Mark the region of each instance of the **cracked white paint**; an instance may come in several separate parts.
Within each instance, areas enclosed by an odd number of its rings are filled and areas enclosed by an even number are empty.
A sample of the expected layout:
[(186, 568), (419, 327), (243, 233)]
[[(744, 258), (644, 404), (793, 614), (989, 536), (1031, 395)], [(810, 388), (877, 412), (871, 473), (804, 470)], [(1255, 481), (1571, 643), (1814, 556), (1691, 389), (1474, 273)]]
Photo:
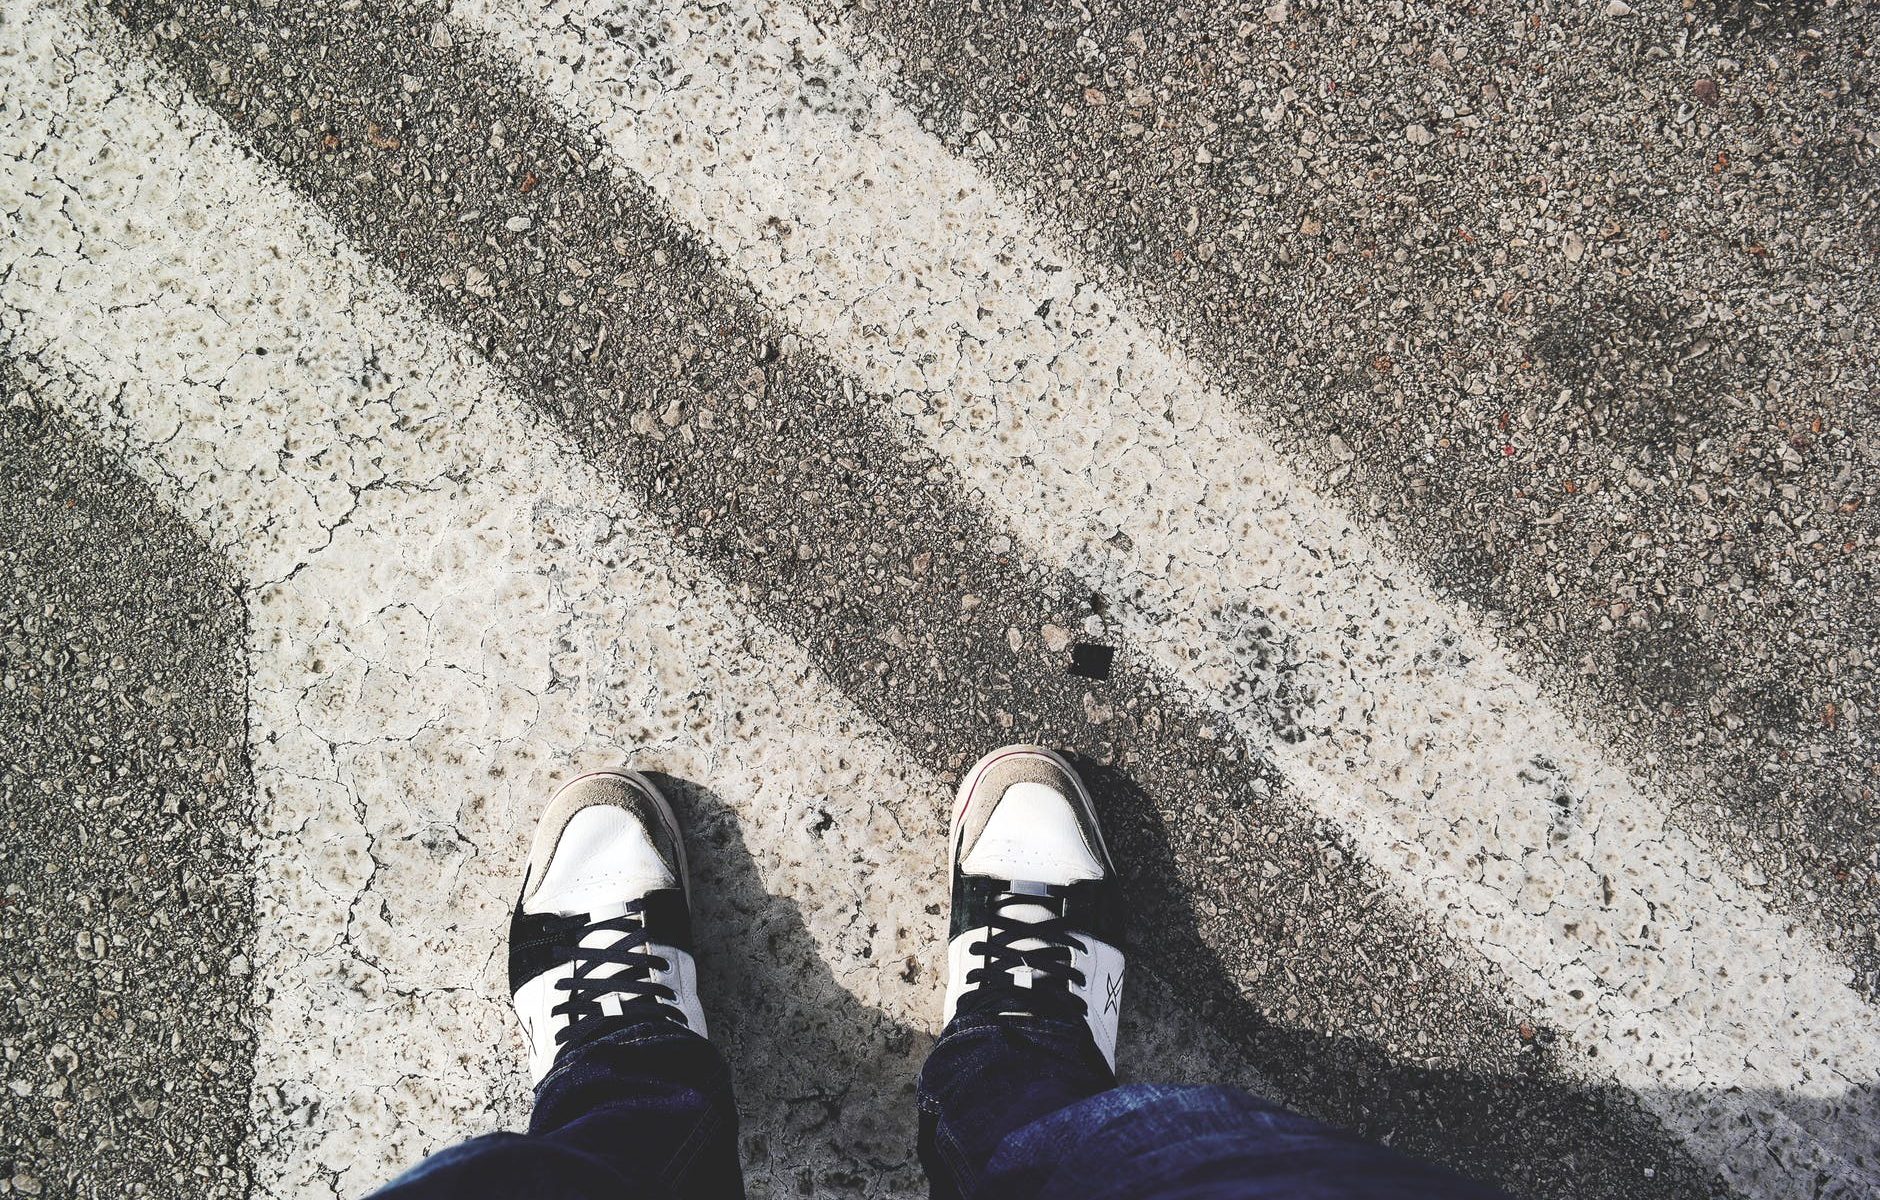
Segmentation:
[[(849, 1173), (873, 1196), (914, 1192), (912, 1074), (938, 1015), (945, 794), (816, 674), (801, 651), (740, 614), (718, 582), (671, 548), (622, 495), (547, 435), (459, 340), (434, 326), (168, 80), (92, 49), (69, 11), (43, 6), (0, 21), (0, 329), (38, 395), (117, 450), (235, 566), (249, 611), (250, 743), (257, 794), (257, 1195), (358, 1195), (441, 1144), (521, 1121), (528, 1095), (503, 977), (503, 932), (535, 814), (557, 778), (578, 766), (625, 760), (707, 784), (708, 846), (695, 846), (707, 1010), (738, 1075), (753, 1193), (795, 1191), (798, 1174)], [(1189, 1025), (1156, 1040), (1168, 1066), (1224, 1061), (1223, 1048)]]
[(1667, 821), (1667, 805), (1584, 737), (1516, 671), (1485, 628), (1438, 598), (1372, 534), (1314, 495), (1201, 371), (1111, 301), (972, 166), (951, 156), (841, 47), (787, 4), (756, 0), (697, 6), (669, 0), (624, 11), (608, 0), (456, 0), (452, 20), (499, 43), (568, 110), (598, 127), (614, 151), (780, 315), (901, 412), (1043, 559), (1084, 575), (1118, 598), (1121, 629), (1270, 749), (1285, 775), (1412, 896), (1503, 972), (1537, 1017), (1566, 1034), (1584, 1071), (1636, 1088), (1674, 1131), (1745, 1190), (1778, 1195), (1814, 1174), (1855, 1187), (1879, 1156), (1880, 1022), (1815, 938), (1772, 912), (1717, 858)]

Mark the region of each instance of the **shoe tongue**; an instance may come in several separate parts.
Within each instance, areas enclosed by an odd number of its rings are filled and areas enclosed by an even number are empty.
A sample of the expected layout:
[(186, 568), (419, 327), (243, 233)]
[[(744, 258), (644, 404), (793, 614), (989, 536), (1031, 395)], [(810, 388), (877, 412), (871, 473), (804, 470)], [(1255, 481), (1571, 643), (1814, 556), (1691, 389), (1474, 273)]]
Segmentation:
[[(590, 929), (582, 935), (579, 943), (583, 948), (600, 949), (609, 948), (628, 936), (629, 932), (616, 928), (603, 929)], [(587, 922), (591, 925), (609, 921), (626, 915), (628, 906), (624, 903), (612, 903), (598, 906), (588, 911)], [(618, 964), (603, 964), (594, 971), (593, 976), (599, 978), (618, 973)]]
[(1038, 923), (1055, 918), (1058, 914), (1043, 904), (1008, 904), (1000, 907), (1000, 913), (1009, 919), (1029, 923)]

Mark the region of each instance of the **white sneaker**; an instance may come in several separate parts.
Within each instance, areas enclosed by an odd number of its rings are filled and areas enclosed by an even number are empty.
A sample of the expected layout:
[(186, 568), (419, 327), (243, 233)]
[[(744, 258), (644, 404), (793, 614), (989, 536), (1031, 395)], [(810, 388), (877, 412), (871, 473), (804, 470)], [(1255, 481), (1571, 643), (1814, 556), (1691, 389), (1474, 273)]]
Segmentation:
[(989, 1014), (1031, 1014), (1085, 1020), (1101, 1052), (1113, 1070), (1124, 966), (1120, 882), (1103, 840), (1089, 792), (1066, 759), (1039, 746), (1017, 745), (997, 750), (976, 764), (960, 786), (951, 832), (952, 900), (945, 1020), (962, 1011)]
[(703, 1036), (707, 1031), (698, 998), (690, 929), (689, 893), (683, 844), (669, 804), (647, 778), (630, 771), (600, 771), (577, 777), (555, 793), (534, 836), (521, 896), (510, 920), (509, 982), (530, 1052), (531, 1078), (538, 1083), (550, 1070), (562, 1045), (593, 1021), (626, 1024), (647, 1020), (672, 1020)]

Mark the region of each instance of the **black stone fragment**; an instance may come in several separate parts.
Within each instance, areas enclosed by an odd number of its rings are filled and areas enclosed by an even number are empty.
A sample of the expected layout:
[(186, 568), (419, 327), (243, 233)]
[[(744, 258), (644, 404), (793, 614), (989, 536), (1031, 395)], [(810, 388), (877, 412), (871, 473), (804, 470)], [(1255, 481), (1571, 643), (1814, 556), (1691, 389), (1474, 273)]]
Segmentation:
[(1072, 660), (1068, 671), (1070, 675), (1106, 681), (1110, 675), (1114, 654), (1113, 647), (1089, 643), (1079, 643), (1072, 646)]

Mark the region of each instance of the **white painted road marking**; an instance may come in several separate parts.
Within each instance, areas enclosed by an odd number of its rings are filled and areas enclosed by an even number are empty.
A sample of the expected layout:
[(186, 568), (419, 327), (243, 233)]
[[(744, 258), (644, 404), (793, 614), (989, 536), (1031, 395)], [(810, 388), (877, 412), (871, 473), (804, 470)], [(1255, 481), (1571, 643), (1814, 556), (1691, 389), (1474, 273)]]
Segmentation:
[[(705, 782), (733, 810), (760, 877), (746, 882), (799, 908), (822, 962), (774, 963), (775, 924), (737, 930), (714, 983), (789, 994), (829, 1026), (814, 1032), (758, 1027), (732, 1065), (746, 1078), (858, 1091), (842, 1117), (794, 1143), (784, 1095), (741, 1085), (740, 1106), (791, 1179), (832, 1145), (862, 1161), (908, 1164), (871, 1188), (911, 1187), (911, 1061), (884, 1064), (881, 1097), (854, 1064), (815, 1040), (875, 1028), (866, 1008), (924, 1030), (937, 1024), (944, 875), (935, 869), (949, 789), (905, 757), (788, 643), (737, 610), (719, 583), (642, 522), (632, 503), (539, 425), (460, 338), (426, 320), (315, 211), (236, 146), (223, 125), (142, 65), (126, 66), (92, 49), (69, 11), (48, 5), (0, 25), (0, 211), (10, 215), (0, 254), (0, 316), (12, 351), (57, 366), (42, 393), (116, 450), (236, 568), (249, 608), (250, 746), (257, 797), (257, 1195), (359, 1195), (434, 1147), (521, 1120), (528, 1096), (503, 975), (501, 940), (534, 818), (555, 779), (632, 746), (634, 763)], [(1168, 1012), (1156, 1045), (1175, 1060), (1234, 1061), (1212, 1034)], [(739, 913), (765, 913), (759, 895), (727, 897)]]
[[(1747, 1190), (1778, 1193), (1814, 1170), (1851, 1184), (1869, 1177), (1880, 1121), (1814, 1119), (1782, 1098), (1871, 1106), (1880, 1070), (1880, 1023), (1818, 940), (1768, 910), (1714, 855), (1668, 823), (1665, 805), (1586, 739), (1512, 667), (1486, 630), (1448, 604), (1294, 475), (1205, 375), (1103, 295), (973, 168), (954, 158), (821, 32), (786, 5), (744, 0), (706, 9), (668, 2), (625, 13), (602, 0), (537, 7), (506, 0), (458, 0), (452, 18), (504, 45), (559, 102), (600, 128), (612, 148), (769, 303), (873, 392), (894, 397), (917, 431), (1014, 526), (1034, 556), (1084, 574), (1117, 598), (1124, 631), (1257, 738), (1275, 701), (1270, 656), (1296, 656), (1313, 695), (1296, 740), (1275, 739), (1271, 754), (1290, 780), (1412, 895), (1497, 966), (1539, 1018), (1567, 1032), (1586, 1070), (1633, 1087), (1694, 1150)], [(1782, 1163), (1744, 1134), (1745, 1122), (1781, 1130)]]
[[(936, 979), (902, 980), (903, 963), (943, 942), (934, 856), (944, 828), (903, 827), (874, 797), (908, 796), (907, 813), (943, 813), (946, 793), (823, 683), (798, 649), (738, 616), (719, 585), (640, 522), (630, 503), (534, 424), (472, 353), (422, 319), (313, 212), (233, 146), (218, 121), (185, 102), (179, 123), (136, 68), (121, 74), (50, 10), (0, 22), (5, 52), (28, 50), (37, 73), (6, 76), (0, 110), (24, 116), (0, 133), (0, 209), (20, 214), (5, 252), (7, 325), (17, 351), (68, 364), (92, 383), (63, 397), (76, 421), (97, 430), (233, 561), (251, 588), (251, 741), (261, 829), (258, 936), (260, 1195), (359, 1195), (430, 1148), (519, 1119), (528, 1102), (502, 974), (501, 939), (534, 816), (557, 775), (631, 745), (637, 762), (704, 781), (736, 811), (771, 891), (795, 901), (849, 993), (923, 1028), (937, 1020)], [(837, 1138), (903, 1135), (861, 1105)], [(879, 929), (862, 957), (850, 920), (863, 904)], [(819, 840), (803, 831), (819, 806), (838, 818)]]
[[(264, 1068), (285, 1081), (287, 1108), (323, 1123), (295, 1133), (274, 1113), (275, 1146), (308, 1183), (402, 1144), (373, 1127), (395, 1116), (418, 1141), (485, 1101), (506, 1050), (465, 1067), (466, 1047), (491, 1047), (465, 1008), (503, 1020), (492, 986), (487, 919), (508, 905), (478, 861), (503, 857), (524, 831), (557, 755), (580, 752), (598, 710), (610, 727), (662, 746), (663, 762), (710, 761), (709, 778), (740, 778), (736, 754), (780, 720), (737, 731), (733, 746), (712, 723), (730, 718), (687, 685), (705, 676), (682, 645), (710, 644), (702, 665), (735, 661), (735, 635), (684, 624), (668, 586), (697, 586), (682, 562), (633, 527), (629, 508), (587, 490), (580, 464), (542, 444), (514, 407), (453, 338), (408, 315), (408, 305), (345, 250), (340, 238), (231, 146), (214, 121), (185, 104), (182, 128), (133, 71), (124, 79), (45, 12), (0, 26), (11, 63), (41, 67), (8, 78), (0, 204), (31, 255), (7, 256), (8, 329), (19, 349), (71, 363), (96, 379), (72, 393), (73, 415), (110, 431), (139, 467), (261, 586), (254, 595), (256, 775), (268, 788), (271, 828), (280, 835), (261, 952), (277, 1002), (268, 1014)], [(1740, 1084), (1832, 1099), (1849, 1079), (1871, 1085), (1871, 1014), (1839, 1026), (1839, 986), (1805, 941), (1771, 943), (1797, 958), (1784, 985), (1802, 996), (1825, 976), (1823, 1013), (1782, 1007), (1779, 990), (1760, 1009), (1728, 996), (1724, 1012), (1792, 1018), (1760, 1042), (1726, 1026), (1723, 1051), (1777, 1051), (1815, 1039), (1786, 1063), (1753, 1062)], [(1642, 970), (1608, 977), (1642, 982), (1619, 1000), (1597, 979), (1589, 985), (1604, 1022), (1661, 1002), (1666, 1010), (1642, 1028), (1680, 1057), (1664, 1083), (1712, 1071), (1717, 1057), (1690, 1060), (1718, 959), (1684, 960), (1685, 981), (1668, 986)], [(1702, 856), (1676, 846), (1635, 884), (1695, 934), (1665, 933), (1673, 948), (1714, 952), (1718, 902), (1739, 895), (1688, 873)], [(1607, 856), (1621, 886), (1653, 809), (1605, 797), (1567, 823), (1562, 843)], [(629, 514), (604, 549), (626, 565), (555, 578), (568, 553), (542, 557), (543, 538), (571, 537), (573, 544), (601, 546), (602, 513)], [(764, 823), (788, 808), (789, 795), (733, 801), (759, 833), (754, 842), (787, 847), (794, 830)], [(1664, 942), (1590, 947), (1589, 961), (1658, 970)], [(532, 652), (545, 614), (568, 625), (575, 647), (564, 670)], [(1127, 571), (1156, 546), (1137, 537), (1122, 567), (1103, 567), (1091, 543), (1070, 561), (1100, 578), (1130, 580)], [(1543, 898), (1528, 880), (1479, 879), (1490, 917), (1513, 895)], [(935, 407), (927, 435), (968, 445), (960, 409)], [(1205, 449), (1224, 440), (1201, 427), (1227, 418), (1217, 399), (1180, 435)], [(1582, 826), (1638, 814), (1648, 819), (1604, 846)], [(789, 700), (790, 755), (800, 755), (798, 677), (772, 685)], [(1035, 489), (1070, 488), (1061, 461), (1041, 465), (1048, 482), (977, 476)], [(1071, 521), (1089, 510), (1091, 491), (1049, 492)], [(602, 681), (652, 680), (640, 710)], [(1559, 914), (1508, 915), (1507, 930), (1546, 931)], [(492, 766), (535, 761), (531, 778), (496, 785)], [(1492, 953), (1522, 956), (1498, 931), (1468, 926)], [(1225, 530), (1256, 545), (1271, 544), (1271, 521)], [(1393, 853), (1436, 844), (1443, 831), (1419, 829), (1417, 841), (1381, 841)], [(376, 1090), (334, 1072), (400, 1070)], [(1467, 880), (1437, 886), (1437, 906), (1456, 896), (1479, 903)], [(1118, 529), (1141, 530), (1140, 499), (1118, 509)], [(1768, 1118), (1733, 1098), (1727, 1109), (1753, 1116), (1742, 1137), (1766, 1129)], [(954, 403), (925, 376), (909, 399)], [(1741, 910), (1754, 941), (1769, 918), (1748, 902)], [(771, 864), (786, 888), (822, 877)], [(645, 634), (661, 653), (641, 654), (614, 633)], [(1348, 566), (1328, 566), (1320, 590), (1351, 582)], [(1295, 619), (1311, 607), (1289, 590), (1275, 598)], [(1154, 446), (1153, 469), (1166, 472), (1178, 445)], [(1294, 565), (1273, 568), (1288, 588), (1309, 586)], [(1100, 394), (1120, 414), (1137, 402), (1130, 391)], [(557, 674), (580, 681), (573, 699), (546, 686)], [(1310, 747), (1289, 766), (1300, 779), (1319, 761)], [(1170, 514), (1165, 552), (1193, 514)], [(1221, 504), (1256, 482), (1228, 475)], [(1449, 779), (1432, 778), (1440, 804), (1456, 803)], [(316, 1094), (330, 1102), (324, 1119), (297, 1102)], [(1045, 396), (1026, 415), (1050, 431)], [(376, 352), (385, 377), (357, 382)], [(363, 875), (384, 910), (359, 903)], [(1360, 772), (1380, 772), (1373, 752), (1353, 759)], [(1138, 616), (1131, 630), (1154, 645), (1158, 635)], [(1797, 1130), (1792, 1167), (1813, 1145)], [(1375, 728), (1401, 728), (1401, 712), (1380, 716)], [(1190, 394), (1171, 384), (1170, 412)], [(1414, 886), (1424, 867), (1398, 864)], [(1595, 1044), (1601, 1031), (1587, 1030), (1580, 1044)]]

